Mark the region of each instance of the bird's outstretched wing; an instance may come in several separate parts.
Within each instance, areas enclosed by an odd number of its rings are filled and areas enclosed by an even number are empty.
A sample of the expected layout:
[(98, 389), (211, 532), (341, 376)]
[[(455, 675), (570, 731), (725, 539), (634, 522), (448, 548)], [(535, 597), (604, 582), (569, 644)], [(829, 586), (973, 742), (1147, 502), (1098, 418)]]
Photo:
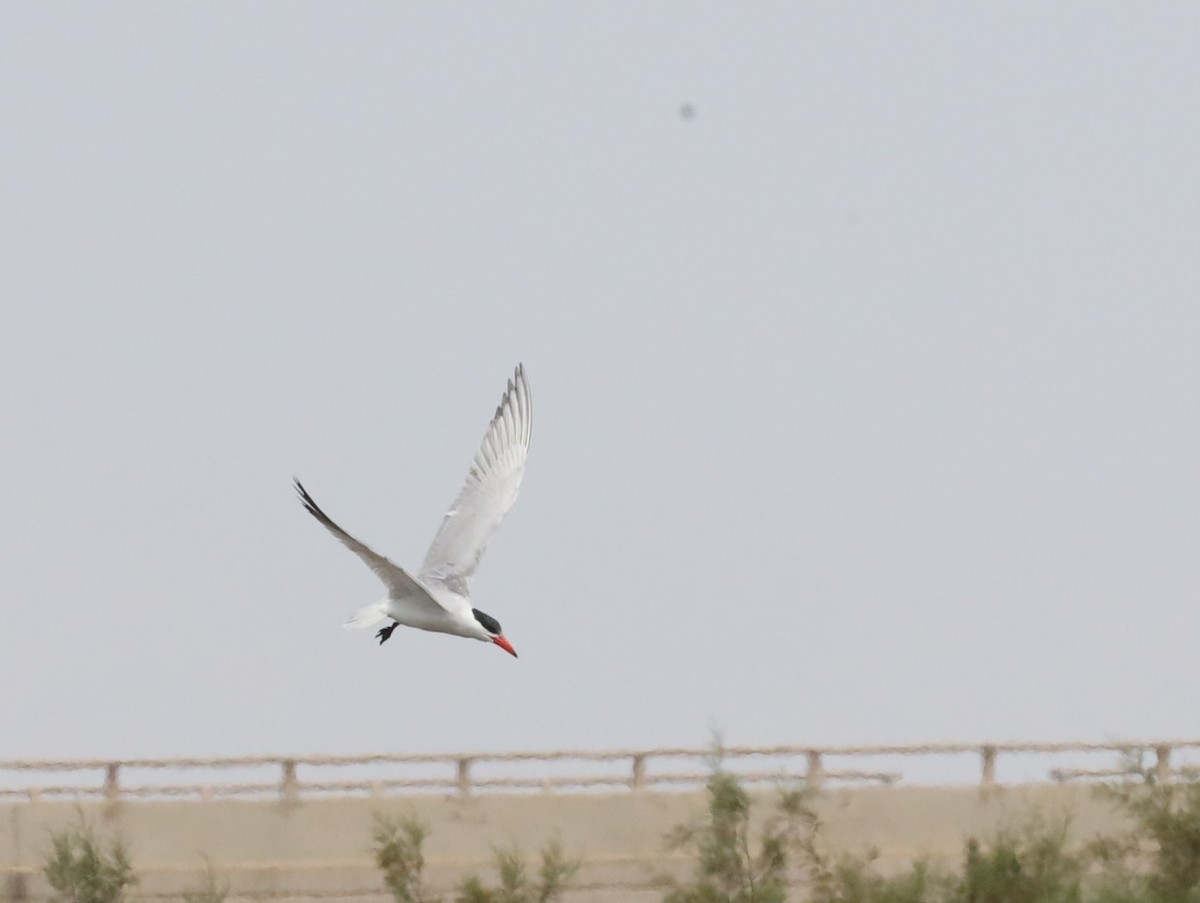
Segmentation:
[(421, 581), (439, 582), (458, 595), (465, 597), (469, 595), (471, 581), (491, 535), (515, 502), (524, 471), (531, 433), (532, 417), (532, 400), (523, 365), (518, 365), (475, 456), (464, 486), (443, 521), (419, 571)]
[(343, 544), (358, 556), (381, 580), (393, 598), (410, 598), (426, 602), (431, 606), (441, 608), (423, 586), (403, 569), (351, 536), (326, 515), (307, 492), (298, 479), (294, 479), (294, 486), (307, 511)]

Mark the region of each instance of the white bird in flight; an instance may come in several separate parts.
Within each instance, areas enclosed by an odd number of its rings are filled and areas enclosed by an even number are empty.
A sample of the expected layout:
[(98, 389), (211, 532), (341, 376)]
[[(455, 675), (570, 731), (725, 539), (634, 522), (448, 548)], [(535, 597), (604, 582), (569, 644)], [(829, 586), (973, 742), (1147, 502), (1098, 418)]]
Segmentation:
[(443, 521), (416, 577), (354, 538), (329, 518), (319, 507), (296, 478), (294, 485), (308, 512), (366, 564), (387, 587), (387, 597), (355, 612), (345, 623), (345, 628), (370, 628), (390, 618), (393, 622), (376, 633), (382, 645), (399, 625), (493, 642), (516, 658), (517, 654), (495, 619), (470, 605), (470, 584), (490, 537), (516, 500), (525, 467), (531, 433), (532, 413), (531, 395), (522, 364), (518, 365), (483, 439), (463, 487)]

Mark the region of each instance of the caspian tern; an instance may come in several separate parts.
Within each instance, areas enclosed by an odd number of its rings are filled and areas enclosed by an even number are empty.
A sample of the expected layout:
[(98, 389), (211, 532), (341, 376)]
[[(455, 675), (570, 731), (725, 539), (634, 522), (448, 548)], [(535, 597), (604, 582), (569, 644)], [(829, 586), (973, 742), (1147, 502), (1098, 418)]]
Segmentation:
[(517, 654), (495, 619), (470, 605), (470, 584), (490, 537), (516, 500), (525, 467), (531, 432), (532, 412), (531, 395), (522, 364), (518, 365), (483, 439), (463, 487), (443, 521), (416, 577), (354, 538), (329, 518), (319, 507), (297, 479), (293, 483), (307, 511), (369, 567), (388, 589), (387, 597), (355, 612), (345, 623), (346, 628), (370, 628), (390, 618), (393, 623), (377, 631), (380, 644), (388, 640), (398, 625), (471, 638), (496, 644), (516, 658)]

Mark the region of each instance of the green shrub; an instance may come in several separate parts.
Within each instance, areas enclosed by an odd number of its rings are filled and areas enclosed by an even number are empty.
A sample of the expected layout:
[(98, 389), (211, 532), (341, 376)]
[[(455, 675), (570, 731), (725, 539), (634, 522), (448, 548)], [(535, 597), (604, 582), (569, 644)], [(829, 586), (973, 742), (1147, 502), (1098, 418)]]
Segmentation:
[(909, 872), (900, 876), (884, 878), (872, 870), (874, 854), (859, 857), (847, 856), (840, 858), (831, 871), (829, 879), (810, 896), (811, 903), (955, 903), (957, 880), (924, 862), (914, 863)]
[(874, 870), (877, 852), (833, 857), (824, 847), (821, 822), (809, 805), (807, 790), (789, 790), (781, 794), (772, 813), (756, 829), (751, 820), (751, 798), (734, 775), (717, 771), (708, 782), (708, 815), (698, 824), (678, 827), (668, 838), (670, 847), (691, 849), (696, 859), (694, 878), (685, 884), (674, 882), (663, 903), (785, 903), (789, 898), (814, 903), (1083, 903), (1085, 859), (1067, 850), (1067, 823), (1048, 825), (1037, 821), (1019, 834), (1002, 832), (984, 844), (972, 839), (967, 845), (962, 875), (955, 875), (924, 862), (914, 863), (904, 874), (885, 878)]
[(119, 839), (110, 840), (107, 845), (81, 816), (77, 826), (51, 834), (52, 852), (44, 867), (44, 873), (51, 887), (61, 895), (60, 899), (74, 903), (119, 903), (124, 897), (125, 889), (137, 882), (125, 844)]
[(1057, 825), (1031, 824), (1020, 836), (1001, 831), (986, 848), (974, 837), (968, 841), (963, 875), (955, 899), (961, 903), (1081, 903), (1083, 896), (1082, 880), (1085, 868), (1083, 860), (1067, 850), (1067, 825), (1065, 821)]
[(1134, 772), (1130, 780), (1101, 787), (1098, 792), (1121, 808), (1133, 819), (1134, 827), (1124, 836), (1098, 839), (1092, 846), (1093, 856), (1103, 865), (1106, 880), (1097, 899), (1104, 903), (1200, 903), (1200, 784), (1194, 780), (1164, 784), (1158, 782), (1153, 772), (1142, 767), (1139, 758), (1125, 764)]
[(230, 892), (228, 881), (222, 879), (210, 861), (206, 859), (206, 871), (204, 880), (201, 886), (192, 890), (183, 892), (182, 899), (185, 903), (224, 903)]
[(414, 815), (389, 817), (376, 813), (375, 818), (373, 854), (377, 865), (383, 873), (386, 886), (398, 903), (440, 903), (440, 897), (433, 895), (423, 885), (423, 844), (428, 835), (428, 828)]
[(558, 843), (554, 842), (544, 847), (541, 853), (541, 865), (536, 882), (531, 882), (522, 856), (516, 846), (495, 850), (496, 863), (500, 881), (499, 887), (489, 889), (475, 876), (470, 877), (461, 885), (456, 903), (551, 903), (560, 899), (580, 866), (580, 860), (568, 858)]
[(668, 845), (674, 849), (686, 848), (695, 852), (697, 861), (694, 882), (684, 885), (674, 882), (663, 903), (783, 903), (787, 898), (789, 851), (803, 848), (815, 838), (817, 818), (806, 804), (806, 793), (800, 789), (782, 792), (773, 814), (765, 819), (756, 831), (752, 825), (751, 798), (734, 775), (717, 770), (708, 781), (707, 790), (709, 799), (707, 819), (699, 824), (678, 826), (668, 837)]
[[(531, 880), (524, 860), (516, 846), (494, 850), (500, 881), (499, 887), (489, 888), (476, 876), (470, 876), (459, 888), (455, 903), (552, 903), (559, 900), (580, 866), (580, 860), (567, 857), (557, 842), (546, 845), (541, 852), (541, 863), (536, 880)], [(423, 883), (424, 858), (423, 845), (428, 836), (428, 827), (415, 816), (386, 817), (376, 813), (373, 850), (377, 866), (383, 871), (385, 883), (398, 903), (441, 903), (441, 897), (428, 890)]]

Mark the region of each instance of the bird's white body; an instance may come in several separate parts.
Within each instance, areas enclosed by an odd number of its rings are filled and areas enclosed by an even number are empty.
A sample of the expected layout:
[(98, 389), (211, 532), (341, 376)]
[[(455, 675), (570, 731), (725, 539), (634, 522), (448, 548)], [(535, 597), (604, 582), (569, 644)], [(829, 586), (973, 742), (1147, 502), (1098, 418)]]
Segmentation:
[[(359, 610), (344, 624), (348, 628), (369, 628), (390, 620), (399, 625), (493, 642), (515, 655), (495, 620), (470, 606), (470, 583), (491, 535), (515, 502), (524, 470), (531, 432), (532, 410), (531, 397), (523, 367), (518, 365), (472, 464), (464, 486), (443, 521), (416, 577), (352, 537), (323, 513), (297, 480), (295, 485), (308, 511), (369, 566), (387, 587), (388, 596)], [(384, 639), (391, 635), (389, 629), (380, 632)]]
[(490, 637), (471, 612), (469, 600), (456, 594), (440, 592), (424, 586), (423, 592), (396, 597), (389, 596), (359, 610), (346, 621), (344, 626), (350, 629), (374, 627), (390, 619), (403, 626), (489, 641)]

